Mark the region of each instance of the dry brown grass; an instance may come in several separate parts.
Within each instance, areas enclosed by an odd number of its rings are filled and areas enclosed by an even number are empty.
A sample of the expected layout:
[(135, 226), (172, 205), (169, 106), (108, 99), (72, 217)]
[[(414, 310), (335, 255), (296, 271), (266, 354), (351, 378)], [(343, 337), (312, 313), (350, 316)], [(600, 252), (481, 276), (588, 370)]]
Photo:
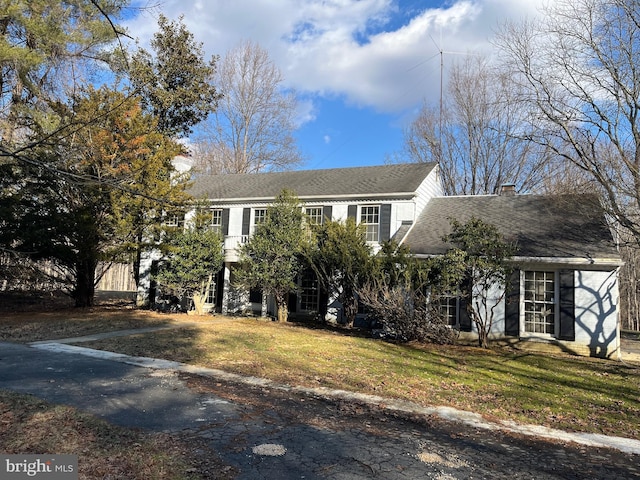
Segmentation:
[(132, 304), (109, 304), (86, 309), (63, 308), (46, 311), (9, 312), (0, 314), (0, 340), (26, 343), (36, 341), (82, 336), (97, 333), (140, 328), (180, 324), (193, 321), (193, 317), (180, 314), (167, 314), (146, 310), (135, 309)]
[(425, 345), (396, 345), (368, 338), (292, 324), (281, 324), (253, 319), (236, 319), (227, 322), (220, 319), (208, 324), (127, 337), (113, 338), (81, 345), (137, 356), (156, 357), (214, 368), (241, 374), (268, 378), (286, 384), (335, 388), (407, 400), (424, 405), (447, 405), (497, 418), (537, 424), (565, 430), (607, 434), (636, 438), (640, 437), (640, 368), (613, 361), (563, 355), (540, 354), (496, 349), (490, 351), (473, 347)]
[(185, 480), (205, 478), (228, 479), (233, 478), (233, 471), (222, 463), (213, 452), (204, 453), (207, 447), (193, 444), (193, 439), (188, 443), (178, 438), (163, 434), (150, 434), (111, 425), (90, 415), (81, 413), (70, 407), (51, 405), (29, 396), (0, 391), (0, 451), (7, 454), (78, 454), (79, 478), (84, 480), (113, 479), (148, 480)]

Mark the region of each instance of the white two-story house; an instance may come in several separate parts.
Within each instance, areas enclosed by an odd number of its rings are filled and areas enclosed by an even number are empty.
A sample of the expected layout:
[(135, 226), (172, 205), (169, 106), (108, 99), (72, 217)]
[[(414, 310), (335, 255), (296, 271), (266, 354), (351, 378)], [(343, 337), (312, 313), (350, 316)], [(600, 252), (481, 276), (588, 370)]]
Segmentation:
[[(244, 292), (234, 288), (234, 269), (238, 261), (238, 246), (248, 239), (257, 225), (265, 218), (267, 207), (283, 189), (291, 190), (298, 196), (310, 221), (315, 223), (352, 217), (366, 226), (367, 238), (375, 252), (381, 242), (391, 239), (408, 246), (418, 258), (443, 254), (449, 246), (441, 240), (450, 230), (451, 218), (463, 222), (474, 216), (497, 226), (506, 239), (515, 242), (518, 251), (513, 259), (515, 273), (510, 280), (507, 293), (497, 291), (493, 294), (499, 301), (491, 337), (549, 342), (578, 353), (611, 357), (619, 351), (617, 272), (622, 262), (601, 208), (587, 197), (555, 197), (536, 195), (515, 195), (511, 189), (500, 195), (444, 197), (437, 164), (413, 163), (378, 166), (251, 174), (197, 176), (189, 193), (199, 200), (205, 200), (211, 205), (211, 225), (224, 235), (224, 266), (216, 275), (208, 300), (210, 308), (222, 313), (274, 314), (275, 306), (258, 291)], [(293, 316), (315, 315), (324, 310), (329, 299), (320, 291), (314, 275), (302, 275), (298, 295), (291, 295), (289, 309)], [(452, 299), (446, 307), (450, 323), (459, 327), (464, 337), (473, 338), (475, 331), (458, 299)], [(159, 254), (151, 254), (142, 265), (139, 298), (146, 299), (152, 291), (151, 273)]]
[[(304, 205), (306, 215), (311, 222), (321, 223), (327, 220), (344, 220), (349, 216), (366, 225), (367, 239), (375, 250), (383, 240), (405, 235), (432, 197), (443, 195), (437, 166), (433, 164), (401, 164), (381, 166), (250, 174), (202, 175), (195, 178), (189, 193), (195, 198), (211, 204), (211, 225), (222, 233), (224, 240), (224, 265), (207, 300), (212, 308), (224, 314), (245, 312), (266, 313), (271, 307), (268, 299), (263, 299), (259, 291), (251, 291), (248, 297), (234, 288), (234, 268), (239, 259), (238, 246), (246, 241), (266, 215), (267, 208), (284, 188), (293, 191)], [(290, 311), (295, 315), (317, 314), (322, 295), (313, 276), (303, 276), (299, 295), (291, 299)], [(154, 261), (158, 260), (157, 254), (147, 257), (142, 269), (139, 297), (148, 298)]]

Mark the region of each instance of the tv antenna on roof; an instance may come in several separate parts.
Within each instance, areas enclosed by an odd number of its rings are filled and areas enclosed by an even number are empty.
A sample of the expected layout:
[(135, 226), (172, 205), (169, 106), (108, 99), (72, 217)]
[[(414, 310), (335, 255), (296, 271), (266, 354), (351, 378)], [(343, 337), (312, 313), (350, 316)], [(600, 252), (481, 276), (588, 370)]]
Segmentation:
[(442, 156), (442, 135), (443, 113), (443, 88), (444, 54), (453, 55), (473, 55), (472, 53), (455, 51), (446, 51), (442, 49), (442, 27), (440, 30), (440, 43), (436, 42), (431, 34), (428, 35), (438, 50), (438, 53), (440, 57), (440, 81), (439, 104), (439, 151), (440, 159)]

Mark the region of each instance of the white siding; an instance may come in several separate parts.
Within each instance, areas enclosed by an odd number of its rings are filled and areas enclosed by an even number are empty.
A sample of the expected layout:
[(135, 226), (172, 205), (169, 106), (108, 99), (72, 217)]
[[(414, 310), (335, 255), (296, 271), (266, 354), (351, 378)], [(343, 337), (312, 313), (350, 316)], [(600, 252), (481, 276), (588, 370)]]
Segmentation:
[[(491, 314), (491, 307), (495, 307), (489, 338), (495, 339), (504, 337), (505, 327), (504, 319), (505, 313), (505, 302), (503, 298), (504, 292), (504, 287), (494, 286), (490, 290), (487, 296), (487, 308), (485, 312), (481, 307), (479, 314), (487, 322)], [(482, 305), (481, 298), (477, 289), (474, 294), (473, 304), (475, 308)], [(478, 331), (474, 321), (472, 321), (472, 334), (474, 339), (477, 339)], [(463, 337), (469, 337), (469, 333), (465, 333)]]
[(617, 271), (575, 271), (575, 332), (576, 336), (575, 343), (589, 348), (592, 355), (601, 356), (609, 356), (618, 349), (617, 326), (618, 321), (617, 308), (619, 297), (617, 278)]
[(418, 188), (416, 191), (416, 205), (415, 218), (417, 218), (431, 198), (442, 196), (444, 195), (444, 193), (440, 179), (439, 167), (436, 165)]
[[(619, 341), (617, 328), (618, 322), (618, 310), (619, 296), (617, 278), (617, 271), (598, 271), (576, 270), (574, 274), (574, 286), (575, 341), (558, 340), (552, 336), (534, 335), (521, 336), (521, 340), (554, 344), (563, 346), (562, 348), (576, 353), (609, 358), (615, 358), (619, 351)], [(505, 325), (504, 321), (505, 309), (505, 301), (501, 300), (496, 309), (491, 331), (490, 338), (498, 339), (504, 337)], [(477, 339), (477, 329), (472, 323), (472, 332), (461, 334), (461, 338), (469, 340)], [(489, 305), (502, 295), (502, 289), (494, 288), (489, 295)], [(521, 302), (520, 315), (521, 335), (524, 321), (523, 305)], [(543, 268), (542, 264), (532, 268)]]
[(401, 226), (403, 221), (415, 222), (417, 218), (416, 215), (416, 205), (414, 200), (409, 202), (405, 201), (403, 202), (397, 202), (393, 204), (391, 214), (391, 230), (390, 234), (392, 238)]

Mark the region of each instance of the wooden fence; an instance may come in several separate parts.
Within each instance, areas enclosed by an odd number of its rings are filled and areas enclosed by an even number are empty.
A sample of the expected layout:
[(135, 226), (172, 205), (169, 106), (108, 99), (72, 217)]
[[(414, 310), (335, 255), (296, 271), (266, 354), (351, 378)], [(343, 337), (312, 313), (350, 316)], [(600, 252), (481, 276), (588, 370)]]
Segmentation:
[(101, 291), (120, 291), (124, 292), (135, 291), (136, 289), (133, 266), (132, 264), (119, 264), (101, 264), (98, 268), (97, 275), (103, 274), (96, 287), (96, 290)]
[[(12, 255), (5, 254), (0, 256), (0, 291), (21, 291), (30, 290), (51, 291), (61, 289), (64, 285), (65, 272), (56, 268), (49, 262), (35, 262)], [(132, 264), (110, 263), (100, 263), (97, 269), (95, 278), (99, 280), (96, 286), (96, 291), (134, 292), (136, 288)]]

